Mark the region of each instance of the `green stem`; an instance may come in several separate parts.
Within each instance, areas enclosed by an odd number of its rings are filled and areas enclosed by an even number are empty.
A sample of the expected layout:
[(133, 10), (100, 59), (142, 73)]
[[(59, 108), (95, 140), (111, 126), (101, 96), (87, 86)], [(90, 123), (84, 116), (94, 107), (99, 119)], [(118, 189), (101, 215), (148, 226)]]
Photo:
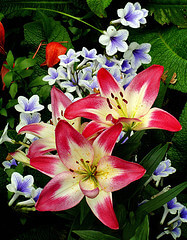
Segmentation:
[(81, 18), (73, 16), (69, 14), (62, 12), (52, 9), (40, 8), (23, 8), (21, 9), (28, 10), (35, 10), (33, 11), (41, 10), (54, 12), (65, 16), (76, 20), (83, 23), (96, 30), (100, 32), (101, 33), (103, 33), (103, 30), (101, 30), (90, 24), (82, 20)]

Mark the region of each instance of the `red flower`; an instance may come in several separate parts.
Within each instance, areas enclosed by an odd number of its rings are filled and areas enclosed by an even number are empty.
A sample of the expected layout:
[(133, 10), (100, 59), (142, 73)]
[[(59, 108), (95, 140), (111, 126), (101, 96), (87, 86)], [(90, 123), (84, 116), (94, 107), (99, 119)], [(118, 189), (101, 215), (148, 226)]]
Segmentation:
[(4, 49), (5, 39), (5, 31), (2, 23), (0, 21), (0, 53), (2, 54), (6, 54)]
[(39, 66), (43, 66), (47, 65), (48, 67), (52, 67), (60, 61), (61, 60), (57, 57), (66, 53), (67, 48), (60, 44), (61, 43), (55, 42), (51, 42), (47, 44), (46, 49), (46, 61)]

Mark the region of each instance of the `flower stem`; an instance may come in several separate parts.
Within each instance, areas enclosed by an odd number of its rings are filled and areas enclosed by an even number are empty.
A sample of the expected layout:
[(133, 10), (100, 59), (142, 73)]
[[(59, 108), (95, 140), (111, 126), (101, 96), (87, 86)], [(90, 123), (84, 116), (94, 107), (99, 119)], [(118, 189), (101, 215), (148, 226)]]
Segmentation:
[(33, 11), (41, 10), (54, 12), (65, 16), (76, 20), (83, 23), (96, 30), (100, 32), (101, 33), (103, 33), (103, 30), (99, 29), (92, 25), (86, 22), (80, 18), (78, 17), (76, 17), (72, 15), (68, 14), (64, 12), (58, 11), (53, 9), (39, 8), (23, 8), (21, 9), (28, 10), (35, 10)]

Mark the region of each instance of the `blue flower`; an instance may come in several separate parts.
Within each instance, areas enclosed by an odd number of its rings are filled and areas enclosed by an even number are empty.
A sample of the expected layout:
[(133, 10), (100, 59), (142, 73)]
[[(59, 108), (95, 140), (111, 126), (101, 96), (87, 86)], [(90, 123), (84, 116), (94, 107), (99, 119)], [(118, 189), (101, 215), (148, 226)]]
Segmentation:
[(148, 43), (139, 44), (135, 42), (132, 42), (129, 46), (127, 51), (124, 54), (124, 59), (128, 59), (131, 63), (132, 68), (136, 69), (142, 65), (140, 64), (147, 64), (151, 62), (151, 56), (147, 53), (150, 51), (151, 45)]
[(181, 236), (181, 231), (180, 227), (181, 225), (181, 221), (179, 220), (175, 222), (167, 227), (165, 227), (163, 232), (162, 233), (158, 235), (156, 239), (158, 239), (165, 235), (165, 234), (169, 235), (167, 234), (171, 234), (171, 235), (175, 240)]
[(139, 10), (143, 13), (143, 17), (138, 21), (142, 24), (145, 24), (147, 22), (145, 18), (146, 16), (147, 18), (148, 12), (149, 11), (145, 9), (141, 9), (141, 5), (137, 2), (134, 4), (135, 10)]
[(119, 18), (119, 19), (112, 21), (113, 24), (117, 23), (121, 23), (122, 25), (127, 26), (134, 28), (139, 28), (141, 23), (143, 22), (142, 19), (145, 15), (143, 10), (138, 9), (138, 6), (131, 4), (133, 3), (128, 2), (125, 7), (124, 9), (119, 9), (117, 10), (117, 14)]
[(33, 206), (35, 205), (40, 195), (42, 190), (43, 190), (42, 188), (38, 188), (36, 189), (32, 188), (31, 197), (30, 199), (17, 203), (17, 206), (29, 206), (27, 207)]
[(172, 214), (176, 214), (178, 210), (179, 210), (183, 208), (183, 205), (178, 202), (177, 203), (177, 199), (176, 197), (174, 198), (165, 204), (163, 205), (164, 209), (164, 212), (162, 218), (160, 222), (160, 224), (163, 224), (168, 213)]
[(152, 176), (152, 178), (155, 182), (156, 180), (156, 186), (158, 186), (161, 179), (161, 178), (169, 176), (171, 174), (175, 173), (176, 171), (176, 169), (172, 167), (171, 166), (171, 162), (170, 160), (166, 158), (167, 159), (161, 162), (160, 163), (154, 172)]
[(18, 97), (18, 103), (20, 104), (15, 105), (15, 109), (19, 112), (28, 113), (32, 113), (40, 111), (44, 109), (44, 106), (40, 104), (39, 103), (39, 96), (37, 95), (33, 95), (29, 100), (25, 97), (21, 96)]
[(180, 220), (182, 222), (187, 222), (187, 208), (185, 206), (181, 206), (183, 207), (178, 211), (178, 214), (175, 218), (168, 222), (168, 226), (169, 225), (178, 220)]
[(8, 161), (3, 161), (2, 164), (4, 166), (4, 170), (12, 168), (10, 167), (13, 166), (17, 166), (17, 163), (15, 159), (13, 158), (12, 160)]
[(110, 56), (114, 55), (117, 51), (124, 52), (128, 49), (128, 46), (126, 42), (125, 41), (127, 40), (129, 33), (127, 30), (119, 30), (117, 31), (114, 26), (110, 26), (106, 29), (108, 30), (103, 32), (105, 33), (99, 37), (99, 41), (102, 45), (106, 46), (106, 53)]
[(67, 53), (63, 55), (60, 55), (59, 57), (60, 61), (60, 65), (67, 68), (68, 67), (69, 67), (73, 66), (75, 62), (79, 62), (80, 60), (76, 57), (78, 57), (78, 55), (73, 49), (69, 49)]
[(48, 85), (53, 85), (56, 81), (58, 79), (59, 75), (56, 69), (51, 67), (49, 68), (48, 69), (48, 75), (43, 78), (43, 81), (46, 81), (50, 84)]
[(34, 179), (32, 175), (28, 175), (24, 177), (20, 174), (18, 172), (14, 172), (11, 176), (11, 184), (9, 184), (6, 186), (9, 191), (14, 193), (14, 194), (9, 203), (9, 206), (11, 206), (17, 198), (21, 195), (26, 196), (24, 197), (29, 197), (31, 195), (33, 183), (34, 183)]

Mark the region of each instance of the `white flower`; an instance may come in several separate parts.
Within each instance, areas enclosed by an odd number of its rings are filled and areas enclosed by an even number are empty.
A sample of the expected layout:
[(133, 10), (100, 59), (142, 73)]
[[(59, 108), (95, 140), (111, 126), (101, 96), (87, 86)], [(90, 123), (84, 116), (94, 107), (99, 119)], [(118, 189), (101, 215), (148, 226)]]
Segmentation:
[(8, 137), (7, 133), (8, 131), (8, 127), (9, 123), (8, 122), (4, 129), (3, 133), (0, 138), (0, 144), (4, 143), (2, 142), (7, 142), (14, 143), (14, 139), (13, 141), (12, 139)]
[(114, 26), (110, 26), (106, 29), (108, 30), (103, 32), (105, 33), (99, 37), (99, 41), (101, 44), (106, 46), (106, 53), (110, 56), (114, 55), (117, 51), (124, 52), (128, 49), (128, 44), (124, 41), (127, 40), (129, 33), (127, 30), (119, 30), (117, 31)]
[(48, 69), (48, 75), (43, 78), (43, 81), (46, 81), (50, 84), (48, 85), (53, 85), (56, 81), (57, 80), (59, 75), (56, 69), (51, 67), (49, 68)]
[(37, 95), (33, 95), (29, 100), (25, 97), (21, 96), (18, 97), (18, 103), (20, 104), (15, 105), (15, 109), (19, 112), (30, 113), (32, 113), (40, 111), (44, 109), (44, 106), (40, 104), (39, 103), (39, 96)]

